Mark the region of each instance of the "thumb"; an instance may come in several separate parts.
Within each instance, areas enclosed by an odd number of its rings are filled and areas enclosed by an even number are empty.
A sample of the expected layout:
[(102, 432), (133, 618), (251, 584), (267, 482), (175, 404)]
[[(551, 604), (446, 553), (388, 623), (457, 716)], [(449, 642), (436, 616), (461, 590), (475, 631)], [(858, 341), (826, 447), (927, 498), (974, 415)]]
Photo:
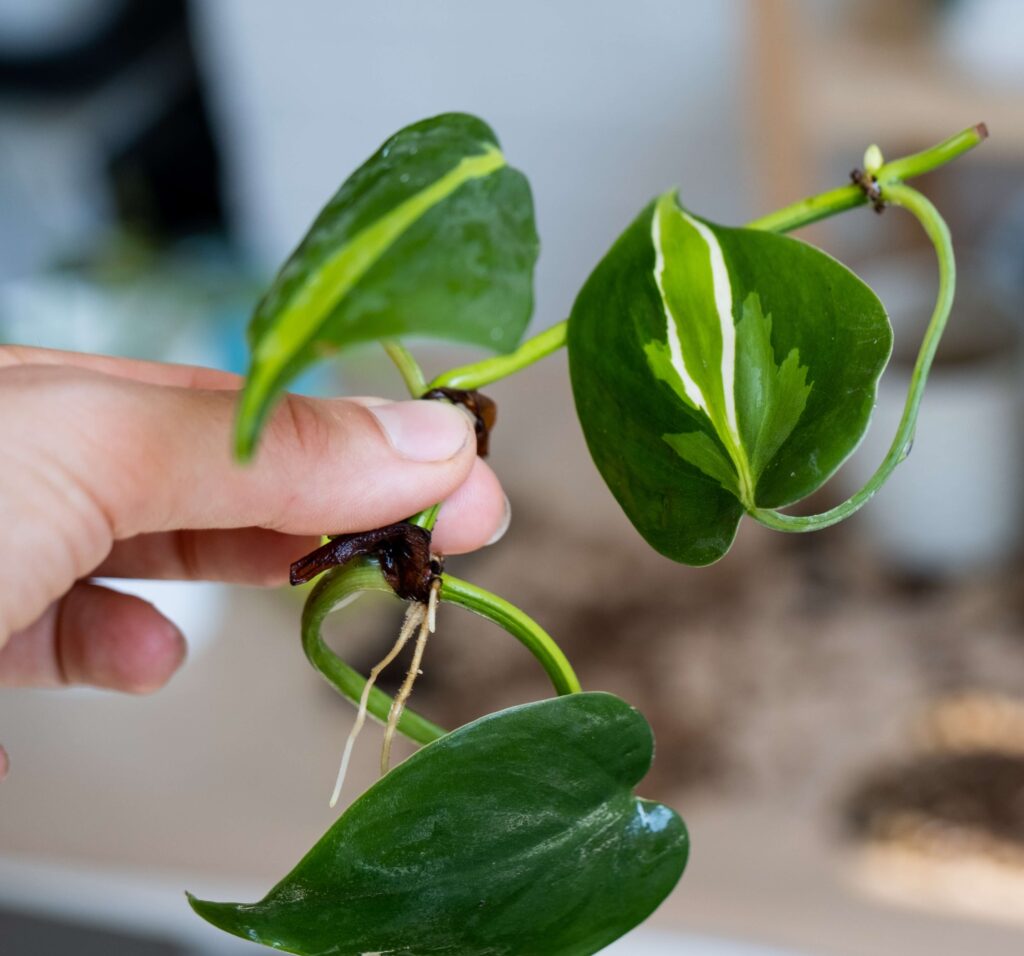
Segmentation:
[(231, 441), (237, 393), (229, 390), (205, 390), (148, 384), (80, 369), (28, 366), (5, 371), (0, 380), (4, 412), (0, 433), (4, 446), (20, 450), (16, 464), (31, 472), (33, 462), (44, 463), (48, 482), (30, 485), (32, 496), (51, 490), (59, 511), (76, 501), (98, 513), (114, 539), (163, 530), (262, 527), (297, 534), (344, 533), (394, 522), (449, 496), (467, 478), (476, 456), (474, 428), (466, 415), (454, 406), (434, 401), (322, 400), (286, 395), (268, 423), (254, 461), (242, 466), (232, 458)]
[(132, 482), (124, 483), (104, 469), (109, 514), (114, 515), (115, 537), (178, 528), (227, 528), (257, 526), (294, 534), (338, 533), (375, 527), (401, 519), (449, 496), (467, 479), (475, 458), (475, 433), (467, 416), (454, 406), (432, 401), (320, 401), (288, 395), (269, 423), (254, 461), (241, 465), (231, 458), (231, 432), (236, 407), (233, 393), (159, 388), (130, 383), (127, 387), (150, 393), (133, 428), (119, 424), (123, 455), (136, 458)]
[(254, 463), (241, 467), (231, 456), (231, 440), (236, 392), (150, 384), (78, 368), (36, 365), (4, 369), (0, 375), (0, 447), (11, 452), (0, 473), (0, 525), (4, 530), (4, 548), (0, 550), (0, 639), (35, 620), (44, 609), (103, 561), (115, 541), (150, 532), (261, 527), (301, 535), (354, 532), (392, 523), (450, 496), (467, 479), (476, 457), (475, 433), (467, 416), (455, 407), (434, 401), (363, 402), (285, 397), (269, 422)]

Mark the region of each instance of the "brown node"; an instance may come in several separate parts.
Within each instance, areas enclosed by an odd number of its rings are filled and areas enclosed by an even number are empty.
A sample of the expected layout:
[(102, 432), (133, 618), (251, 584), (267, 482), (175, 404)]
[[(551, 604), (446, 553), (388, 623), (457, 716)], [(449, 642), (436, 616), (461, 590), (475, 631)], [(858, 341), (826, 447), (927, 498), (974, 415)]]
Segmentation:
[(466, 408), (474, 418), (477, 443), (477, 452), (480, 457), (487, 457), (489, 450), (489, 436), (496, 423), (497, 407), (493, 400), (475, 390), (463, 390), (443, 387), (429, 390), (421, 397), (426, 400), (446, 400)]
[(425, 604), (429, 602), (433, 580), (443, 572), (443, 560), (431, 553), (431, 532), (404, 521), (369, 531), (340, 535), (293, 563), (290, 569), (290, 580), (292, 585), (304, 584), (330, 568), (340, 566), (359, 556), (373, 557), (378, 560), (383, 574), (389, 585), (400, 598)]
[(885, 210), (886, 205), (876, 178), (872, 175), (856, 167), (850, 174), (851, 181), (860, 188), (872, 205), (876, 213), (880, 214)]

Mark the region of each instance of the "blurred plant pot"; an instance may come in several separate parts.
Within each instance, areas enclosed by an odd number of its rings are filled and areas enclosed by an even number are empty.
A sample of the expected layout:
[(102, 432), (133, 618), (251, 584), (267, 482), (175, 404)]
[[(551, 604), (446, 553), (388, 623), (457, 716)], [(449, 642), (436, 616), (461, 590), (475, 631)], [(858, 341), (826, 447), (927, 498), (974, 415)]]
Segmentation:
[[(1020, 331), (981, 289), (961, 281), (946, 334), (930, 376), (911, 453), (861, 515), (859, 520), (888, 564), (908, 573), (939, 576), (989, 568), (1013, 556), (1019, 544), (1022, 487)], [(936, 281), (929, 264), (904, 259), (862, 271), (880, 293), (892, 316), (896, 339), (893, 358), (883, 378), (871, 427), (864, 441), (842, 473), (847, 490), (862, 486), (885, 456), (903, 410), (913, 361), (931, 310)], [(966, 263), (960, 273), (965, 276), (982, 274)]]

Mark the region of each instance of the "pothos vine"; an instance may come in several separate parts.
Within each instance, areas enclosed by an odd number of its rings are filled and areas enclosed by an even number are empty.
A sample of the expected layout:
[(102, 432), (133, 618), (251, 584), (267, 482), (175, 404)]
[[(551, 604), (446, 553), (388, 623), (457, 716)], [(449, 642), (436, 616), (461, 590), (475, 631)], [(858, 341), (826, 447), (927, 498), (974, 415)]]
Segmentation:
[[(743, 515), (775, 530), (806, 533), (841, 522), (866, 504), (909, 452), (925, 385), (954, 298), (955, 266), (949, 230), (933, 204), (906, 181), (948, 163), (980, 143), (988, 134), (981, 123), (919, 153), (886, 162), (874, 145), (846, 184), (731, 229), (692, 215), (671, 191), (652, 201), (614, 244), (581, 289), (569, 318), (522, 342), (532, 306), (532, 272), (538, 250), (529, 188), (522, 174), (508, 166), (491, 129), (473, 116), (446, 114), (402, 129), (342, 185), (258, 305), (251, 326), (252, 365), (240, 405), (236, 449), (242, 460), (252, 455), (265, 417), (292, 377), (327, 350), (372, 340), (382, 343), (414, 398), (458, 403), (475, 417), (479, 454), (486, 456), (497, 409), (480, 390), (567, 346), (577, 412), (594, 462), (633, 524), (656, 550), (684, 564), (705, 565), (726, 553)], [(649, 726), (633, 708), (608, 694), (586, 693), (556, 642), (535, 620), (502, 598), (448, 573), (430, 543), (440, 504), (391, 526), (333, 537), (291, 567), (295, 585), (318, 578), (302, 611), (302, 644), (309, 661), (337, 691), (358, 706), (332, 800), (336, 801), (356, 736), (367, 714), (386, 724), (381, 780), (355, 802), (288, 876), (256, 905), (190, 901), (200, 915), (231, 933), (294, 953), (590, 954), (643, 920), (675, 885), (685, 865), (689, 844), (685, 827), (673, 810), (632, 796), (654, 753)], [(862, 488), (820, 515), (793, 515), (782, 510), (820, 487), (844, 461), (867, 428), (877, 384), (891, 351), (892, 331), (883, 307), (866, 284), (826, 254), (782, 234), (863, 205), (903, 208), (918, 220), (935, 248), (939, 267), (938, 295), (912, 374), (904, 411), (887, 455)], [(546, 672), (557, 697), (486, 716), (450, 733), (406, 706), (441, 604), (463, 607), (496, 624), (524, 644)], [(320, 631), (326, 616), (370, 590), (397, 595), (408, 607), (398, 639), (366, 677), (327, 648)], [(502, 353), (428, 378), (402, 338), (433, 336), (494, 348)], [(412, 641), (412, 664), (394, 699), (374, 686), (377, 676)], [(425, 747), (388, 773), (391, 740), (396, 732)]]

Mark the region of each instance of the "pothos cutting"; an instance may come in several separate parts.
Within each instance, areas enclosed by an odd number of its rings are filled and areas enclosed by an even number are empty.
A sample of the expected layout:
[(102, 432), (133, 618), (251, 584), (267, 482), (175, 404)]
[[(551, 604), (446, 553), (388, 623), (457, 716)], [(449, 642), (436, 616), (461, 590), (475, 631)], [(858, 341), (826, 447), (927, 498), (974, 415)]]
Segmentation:
[[(905, 182), (954, 159), (986, 138), (984, 125), (973, 126), (928, 150), (887, 162), (873, 145), (850, 182), (735, 228), (719, 225), (689, 209), (673, 189), (654, 198), (622, 233), (585, 282), (566, 320), (523, 342), (533, 305), (533, 272), (539, 248), (528, 181), (508, 163), (491, 128), (472, 115), (444, 114), (401, 129), (340, 186), (258, 304), (250, 326), (251, 365), (237, 415), (236, 455), (251, 458), (268, 414), (294, 377), (327, 354), (363, 342), (380, 341), (415, 398), (463, 404), (477, 421), (478, 453), (486, 454), (496, 407), (480, 390), (566, 346), (577, 413), (593, 460), (631, 522), (656, 551), (687, 565), (706, 565), (725, 555), (744, 516), (782, 532), (814, 531), (844, 520), (867, 502), (909, 452), (923, 390), (953, 300), (955, 269), (949, 230), (930, 200)], [(229, 933), (295, 954), (458, 954), (462, 956), (587, 956), (646, 919), (676, 884), (688, 859), (688, 833), (675, 811), (632, 794), (654, 756), (651, 730), (639, 712), (612, 694), (584, 692), (564, 653), (540, 625), (508, 601), (449, 574), (430, 544), (437, 505), (392, 526), (333, 537), (291, 568), (293, 584), (318, 578), (301, 615), (302, 645), (312, 665), (358, 708), (331, 803), (337, 800), (354, 740), (368, 713), (385, 724), (381, 779), (352, 804), (292, 871), (257, 904), (214, 903), (189, 897), (195, 912)], [(940, 290), (915, 364), (902, 418), (885, 459), (861, 490), (824, 513), (796, 516), (781, 510), (807, 497), (831, 477), (862, 439), (892, 346), (892, 330), (883, 305), (868, 286), (837, 260), (785, 232), (863, 205), (903, 208), (919, 221), (938, 254)], [(463, 606), (498, 625), (525, 645), (548, 674), (556, 697), (492, 713), (449, 733), (406, 706), (441, 605)], [(408, 606), (398, 639), (366, 678), (343, 662), (320, 637), (324, 617), (367, 590), (391, 593)], [(499, 354), (427, 379), (404, 341), (427, 337), (481, 346)], [(411, 641), (413, 662), (393, 700), (374, 685), (378, 676)], [(424, 746), (389, 772), (387, 768), (396, 732)]]

